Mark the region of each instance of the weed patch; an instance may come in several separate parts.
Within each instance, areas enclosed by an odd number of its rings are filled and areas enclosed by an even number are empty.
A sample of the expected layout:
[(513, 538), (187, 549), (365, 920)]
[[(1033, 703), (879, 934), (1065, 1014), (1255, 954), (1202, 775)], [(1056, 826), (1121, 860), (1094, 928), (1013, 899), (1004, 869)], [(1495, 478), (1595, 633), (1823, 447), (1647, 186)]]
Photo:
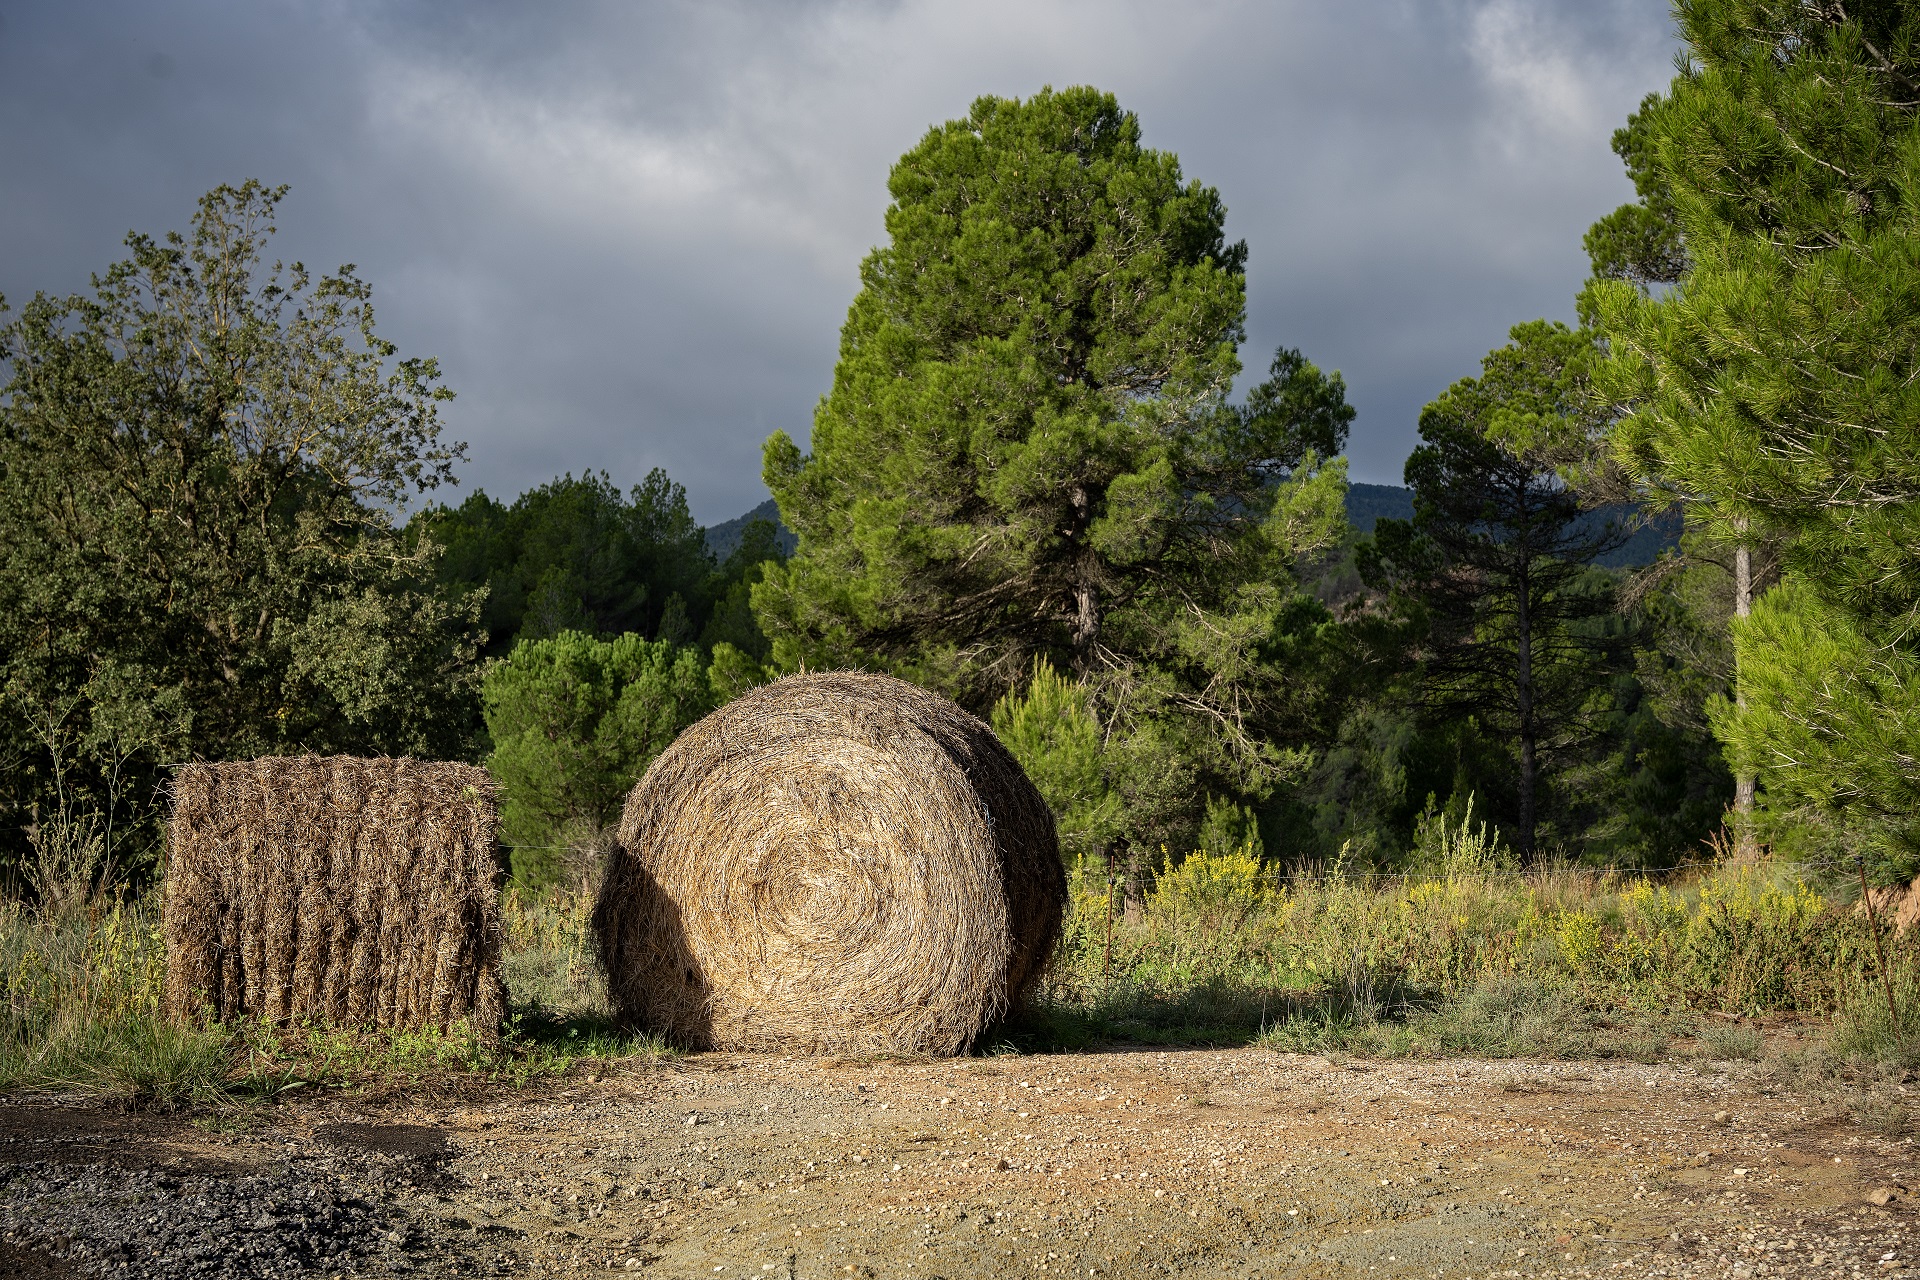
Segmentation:
[(529, 899), (511, 890), (502, 903), (512, 948), (506, 969), (514, 1008), (498, 1045), (463, 1023), (446, 1030), (353, 1029), (302, 1022), (189, 1025), (164, 1014), (165, 959), (155, 897), (113, 903), (83, 893), (52, 895), (45, 911), (17, 902), (0, 902), (0, 1090), (80, 1093), (139, 1107), (240, 1107), (317, 1089), (426, 1090), (522, 1085), (592, 1064), (653, 1063), (673, 1052), (656, 1038), (625, 1032), (612, 1024), (586, 939), (586, 907), (570, 899)]
[(1280, 876), (1247, 853), (1195, 854), (1164, 873), (1136, 921), (1114, 913), (1108, 885), (1090, 862), (1073, 876), (1070, 918), (1046, 988), (1014, 1030), (1028, 1047), (1074, 1048), (1111, 1041), (1207, 1045), (1262, 1044), (1286, 1051), (1386, 1056), (1453, 1054), (1492, 1057), (1655, 1059), (1667, 1053), (1674, 1037), (1693, 1035), (1704, 1056), (1751, 1061), (1765, 1048), (1757, 1032), (1714, 1016), (1785, 1012), (1810, 1020), (1836, 1019), (1838, 1051), (1855, 1056), (1897, 1055), (1920, 1042), (1920, 931), (1889, 940), (1889, 963), (1903, 976), (1900, 1029), (1884, 1024), (1867, 921), (1779, 868), (1743, 865), (1667, 882), (1553, 867), (1523, 875), (1476, 828), (1436, 828), (1423, 874), (1404, 877)]
[[(1766, 1043), (1745, 1017), (1774, 1012), (1832, 1024), (1823, 1043), (1791, 1060), (1766, 1057), (1759, 1069), (1792, 1075), (1880, 1132), (1909, 1125), (1896, 1077), (1920, 1064), (1920, 929), (1885, 939), (1896, 1003), (1889, 1013), (1865, 919), (1778, 870), (1744, 867), (1663, 883), (1554, 870), (1523, 877), (1482, 847), (1435, 855), (1427, 878), (1280, 877), (1247, 852), (1193, 856), (1165, 873), (1136, 921), (1109, 915), (1105, 880), (1079, 868), (1062, 942), (1036, 997), (975, 1044), (986, 1056), (1082, 1049), (1115, 1043), (1205, 1047), (1258, 1046), (1356, 1059), (1456, 1055), (1501, 1059), (1659, 1058), (1681, 1037), (1696, 1057), (1760, 1062)], [(502, 901), (510, 1014), (497, 1047), (459, 1025), (447, 1031), (367, 1031), (303, 1024), (184, 1027), (161, 1016), (166, 964), (152, 898), (111, 903), (96, 893), (51, 894), (48, 910), (0, 900), (0, 1089), (84, 1092), (139, 1106), (235, 1105), (315, 1090), (468, 1090), (652, 1063), (673, 1053), (664, 1042), (616, 1026), (591, 943), (586, 895), (509, 889)]]
[(1764, 1040), (1759, 1031), (1752, 1027), (1735, 1024), (1708, 1024), (1701, 1026), (1696, 1035), (1700, 1056), (1712, 1059), (1758, 1061), (1764, 1054)]

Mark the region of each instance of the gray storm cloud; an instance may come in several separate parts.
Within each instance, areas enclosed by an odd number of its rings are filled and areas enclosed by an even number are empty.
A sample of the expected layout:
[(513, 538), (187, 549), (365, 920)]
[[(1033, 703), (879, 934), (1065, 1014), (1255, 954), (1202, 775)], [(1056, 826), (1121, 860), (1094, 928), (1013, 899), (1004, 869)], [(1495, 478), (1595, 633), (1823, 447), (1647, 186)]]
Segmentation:
[(1249, 241), (1249, 371), (1284, 342), (1345, 373), (1359, 416), (1350, 445), (1355, 479), (1397, 483), (1419, 409), (1522, 319), (1571, 316), (1586, 225), (1632, 193), (1607, 140), (1641, 96), (1669, 79), (1676, 45), (1659, 0), (1350, 0), (1346, 3), (1015, 3), (540, 5), (16, 3), (0, 10), (0, 293), (71, 292), (116, 256), (124, 233), (183, 227), (201, 191), (249, 176), (292, 185), (276, 251), (321, 267), (351, 261), (375, 284), (382, 331), (408, 354), (437, 355), (457, 393), (448, 426), (471, 446), (464, 485), (507, 496), (566, 470), (605, 469), (626, 484), (657, 464), (687, 485), (698, 518), (722, 520), (760, 501), (759, 444), (776, 427), (802, 437), (830, 373), (860, 259), (881, 235), (888, 167), (934, 123), (964, 114), (973, 97), (1091, 82), (1139, 114), (1149, 144), (1179, 153), (1187, 173), (1223, 191), (1232, 235)]

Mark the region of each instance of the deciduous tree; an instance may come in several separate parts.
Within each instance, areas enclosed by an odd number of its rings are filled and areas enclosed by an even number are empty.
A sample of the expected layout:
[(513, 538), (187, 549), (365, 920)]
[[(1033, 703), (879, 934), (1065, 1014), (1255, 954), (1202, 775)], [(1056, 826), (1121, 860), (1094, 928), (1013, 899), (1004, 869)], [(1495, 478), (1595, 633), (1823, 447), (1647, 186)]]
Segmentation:
[[(0, 843), (11, 841), (44, 801), (58, 743), (126, 742), (124, 707), (156, 708), (131, 761), (115, 747), (122, 784), (135, 769), (149, 797), (161, 765), (195, 755), (219, 759), (296, 749), (458, 755), (470, 749), (473, 616), (434, 592), (432, 549), (406, 547), (390, 518), (410, 496), (447, 480), (461, 449), (441, 440), (438, 409), (447, 396), (431, 359), (404, 359), (375, 331), (370, 287), (349, 268), (317, 278), (299, 263), (262, 265), (281, 189), (220, 186), (201, 201), (189, 235), (128, 237), (129, 258), (107, 269), (87, 296), (35, 297), (0, 333), (7, 380), (0, 394), (0, 673), (12, 695), (7, 723), (18, 764), (4, 772)], [(106, 755), (83, 751), (97, 797), (107, 794)]]
[(438, 576), (459, 594), (485, 587), (484, 615), (490, 656), (505, 656), (520, 638), (548, 638), (570, 629), (608, 636), (631, 632), (657, 637), (666, 625), (680, 642), (692, 639), (707, 617), (714, 567), (701, 530), (690, 514), (684, 489), (657, 467), (624, 495), (606, 474), (562, 477), (526, 491), (509, 505), (477, 492), (456, 507), (429, 507), (413, 519), (414, 532), (445, 545)]

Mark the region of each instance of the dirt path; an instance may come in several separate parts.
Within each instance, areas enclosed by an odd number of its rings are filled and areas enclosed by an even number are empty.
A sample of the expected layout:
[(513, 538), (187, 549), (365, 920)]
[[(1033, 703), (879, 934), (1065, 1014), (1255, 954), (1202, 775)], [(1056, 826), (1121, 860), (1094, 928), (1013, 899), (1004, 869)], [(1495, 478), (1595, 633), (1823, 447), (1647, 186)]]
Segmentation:
[[(926, 1063), (793, 1060), (706, 1055), (550, 1091), (440, 1109), (359, 1110), (341, 1101), (280, 1110), (272, 1131), (223, 1137), (182, 1130), (120, 1139), (179, 1165), (171, 1179), (183, 1202), (212, 1184), (261, 1177), (298, 1205), (302, 1180), (340, 1189), (339, 1230), (371, 1237), (371, 1247), (308, 1259), (295, 1270), (239, 1269), (204, 1274), (544, 1274), (823, 1280), (827, 1277), (1676, 1275), (1916, 1276), (1913, 1144), (1834, 1127), (1808, 1099), (1761, 1094), (1746, 1070), (1694, 1065), (1472, 1063), (1352, 1064), (1237, 1050), (1084, 1054)], [(23, 1108), (0, 1108), (0, 1158), (12, 1175), (0, 1199), (0, 1273), (12, 1249), (72, 1256), (71, 1275), (91, 1275), (84, 1211), (62, 1220), (63, 1247), (33, 1224), (45, 1169), (86, 1158), (73, 1114), (37, 1138)]]

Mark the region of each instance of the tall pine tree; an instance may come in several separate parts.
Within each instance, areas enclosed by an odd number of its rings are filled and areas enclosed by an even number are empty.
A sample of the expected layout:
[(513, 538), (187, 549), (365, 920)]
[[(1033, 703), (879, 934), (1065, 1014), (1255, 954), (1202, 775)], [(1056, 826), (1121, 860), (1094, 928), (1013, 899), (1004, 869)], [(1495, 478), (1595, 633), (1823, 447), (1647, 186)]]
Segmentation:
[(1462, 379), (1422, 412), (1419, 429), (1422, 440), (1405, 465), (1416, 508), (1412, 521), (1381, 520), (1361, 556), (1361, 571), (1372, 585), (1392, 590), (1422, 614), (1428, 633), (1421, 647), (1423, 700), (1431, 712), (1472, 715), (1499, 740), (1513, 743), (1515, 762), (1514, 844), (1523, 858), (1533, 858), (1541, 814), (1541, 778), (1552, 761), (1589, 742), (1599, 727), (1592, 713), (1595, 689), (1603, 679), (1603, 648), (1577, 624), (1612, 611), (1611, 593), (1582, 582), (1595, 558), (1620, 544), (1622, 531), (1589, 510), (1590, 504), (1564, 477), (1588, 468), (1601, 425), (1589, 413), (1584, 370), (1591, 344), (1586, 333), (1540, 321), (1515, 327), (1510, 344), (1486, 356), (1481, 377)]
[(1107, 738), (1170, 733), (1248, 786), (1287, 761), (1284, 726), (1299, 723), (1302, 683), (1278, 679), (1280, 659), (1310, 645), (1327, 615), (1295, 588), (1294, 562), (1338, 540), (1344, 470), (1325, 461), (1341, 447), (1351, 415), (1340, 379), (1283, 350), (1265, 386), (1241, 409), (1227, 405), (1244, 311), (1243, 245), (1227, 243), (1219, 193), (1183, 177), (1176, 157), (1141, 146), (1139, 122), (1109, 95), (1078, 87), (1021, 101), (982, 97), (966, 118), (935, 128), (893, 168), (886, 243), (869, 256), (845, 326), (833, 387), (816, 412), (810, 457), (782, 433), (766, 445), (765, 477), (800, 548), (754, 590), (754, 606), (783, 664), (860, 662), (891, 668), (983, 710), (1045, 660), (1087, 687)]
[[(1779, 703), (1780, 697), (1824, 680), (1844, 685), (1867, 677), (1843, 664), (1773, 681), (1748, 668), (1773, 650), (1765, 637), (1793, 637), (1802, 656), (1851, 652), (1857, 636), (1883, 669), (1870, 682), (1881, 690), (1914, 683), (1920, 608), (1920, 11), (1900, 3), (1806, 4), (1781, 0), (1690, 0), (1675, 9), (1691, 58), (1648, 123), (1651, 161), (1670, 194), (1691, 267), (1679, 288), (1655, 297), (1620, 281), (1593, 288), (1612, 357), (1602, 375), (1609, 396), (1631, 410), (1615, 434), (1632, 469), (1687, 495), (1727, 540), (1766, 536), (1784, 543), (1788, 575), (1805, 589), (1778, 602), (1803, 612), (1798, 629), (1776, 619), (1741, 627), (1739, 690), (1748, 706), (1725, 721), (1740, 768), (1759, 768), (1781, 802), (1806, 808), (1884, 848), (1920, 840), (1920, 821), (1837, 780), (1850, 743), (1869, 749), (1833, 708), (1874, 702), (1881, 694)], [(1771, 767), (1791, 745), (1775, 728), (1790, 723), (1834, 746), (1825, 784), (1798, 760), (1790, 770)], [(1833, 644), (1800, 642), (1828, 630)]]

